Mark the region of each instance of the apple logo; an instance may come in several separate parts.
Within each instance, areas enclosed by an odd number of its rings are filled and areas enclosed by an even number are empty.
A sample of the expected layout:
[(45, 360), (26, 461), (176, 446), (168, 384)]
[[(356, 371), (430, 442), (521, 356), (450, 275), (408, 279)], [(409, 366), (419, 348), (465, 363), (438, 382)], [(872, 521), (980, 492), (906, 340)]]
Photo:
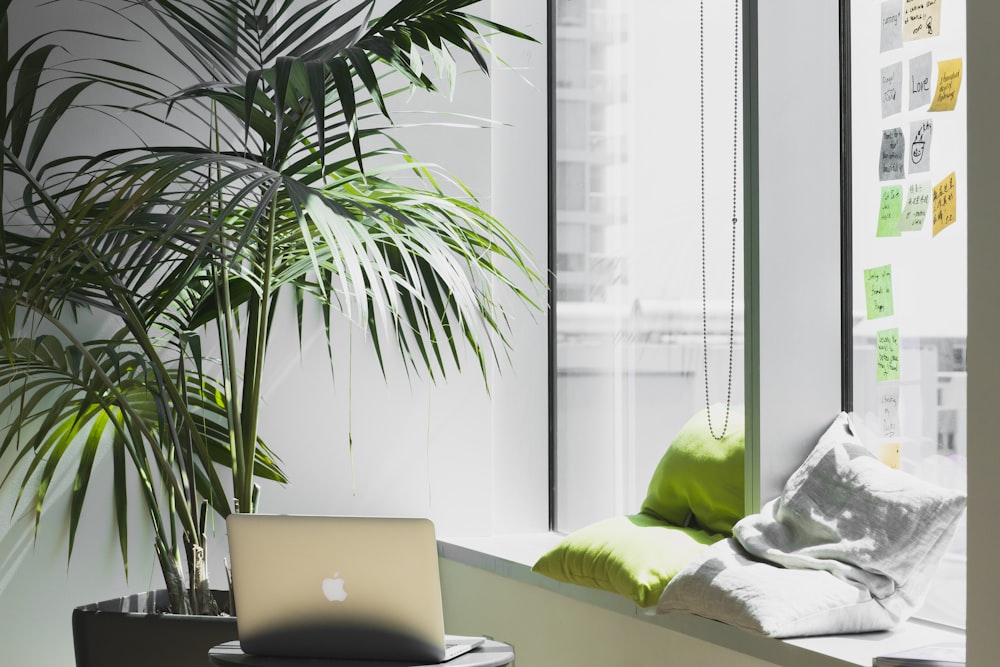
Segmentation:
[(323, 593), (328, 600), (332, 602), (343, 602), (347, 597), (347, 593), (344, 588), (345, 580), (339, 576), (339, 572), (335, 572), (332, 578), (325, 578), (322, 582), (322, 589)]

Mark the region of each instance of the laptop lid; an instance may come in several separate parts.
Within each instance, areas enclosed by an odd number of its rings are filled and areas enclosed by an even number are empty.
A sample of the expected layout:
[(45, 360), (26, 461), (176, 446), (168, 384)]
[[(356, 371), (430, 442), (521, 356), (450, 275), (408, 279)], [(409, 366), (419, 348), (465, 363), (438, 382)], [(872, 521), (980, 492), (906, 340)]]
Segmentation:
[(227, 525), (239, 639), (244, 653), (261, 655), (353, 659), (403, 660), (438, 662), (445, 656), (443, 617), (436, 542), (433, 524), (428, 519), (234, 514), (227, 517)]

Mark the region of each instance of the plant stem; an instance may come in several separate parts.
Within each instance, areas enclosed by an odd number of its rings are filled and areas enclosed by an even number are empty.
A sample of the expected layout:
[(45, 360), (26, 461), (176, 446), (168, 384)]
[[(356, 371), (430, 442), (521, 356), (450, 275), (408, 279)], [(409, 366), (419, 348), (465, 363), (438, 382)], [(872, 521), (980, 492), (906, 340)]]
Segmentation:
[(245, 354), (242, 426), (245, 449), (240, 481), (242, 497), (241, 502), (245, 501), (250, 512), (256, 511), (253, 501), (253, 476), (254, 452), (257, 439), (258, 417), (265, 355), (270, 325), (270, 316), (275, 236), (277, 208), (272, 200), (268, 204), (267, 226), (263, 241), (263, 250), (261, 260), (263, 264), (263, 275), (259, 294), (250, 301), (248, 341)]

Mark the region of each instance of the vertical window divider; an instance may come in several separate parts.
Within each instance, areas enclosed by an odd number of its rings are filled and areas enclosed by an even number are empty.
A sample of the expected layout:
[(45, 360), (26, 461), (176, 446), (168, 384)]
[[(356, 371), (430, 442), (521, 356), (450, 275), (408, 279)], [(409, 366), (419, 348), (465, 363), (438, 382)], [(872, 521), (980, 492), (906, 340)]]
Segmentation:
[(759, 418), (760, 358), (758, 341), (760, 328), (759, 313), (759, 184), (758, 69), (758, 0), (743, 0), (743, 53), (744, 219), (744, 286), (745, 422), (745, 508), (748, 514), (758, 511), (761, 503), (760, 432)]
[(851, 56), (851, 0), (840, 0), (840, 64), (841, 162), (841, 309), (842, 345), (841, 394), (842, 410), (849, 412), (853, 410), (853, 234), (852, 107), (851, 83), (852, 79)]
[(557, 446), (557, 347), (556, 336), (557, 282), (556, 261), (557, 257), (556, 238), (556, 208), (555, 199), (556, 177), (556, 125), (555, 120), (556, 104), (555, 99), (556, 51), (556, 0), (547, 0), (546, 40), (547, 60), (547, 190), (547, 264), (549, 292), (547, 296), (548, 314), (548, 393), (548, 475), (549, 479), (548, 516), (549, 531), (554, 531), (556, 526)]
[[(756, 511), (761, 501), (773, 500), (842, 407), (842, 239), (841, 186), (840, 7), (838, 3), (804, 3), (793, 0), (747, 0), (749, 76), (747, 110), (749, 160), (745, 180), (753, 210), (746, 213), (749, 230), (748, 282), (747, 399), (747, 509)], [(821, 80), (830, 85), (810, 85)]]

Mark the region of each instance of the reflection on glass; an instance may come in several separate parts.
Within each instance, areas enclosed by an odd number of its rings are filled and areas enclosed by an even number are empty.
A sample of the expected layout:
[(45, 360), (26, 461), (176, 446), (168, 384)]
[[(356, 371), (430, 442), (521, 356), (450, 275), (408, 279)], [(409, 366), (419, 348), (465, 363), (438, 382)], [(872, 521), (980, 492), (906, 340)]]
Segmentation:
[[(638, 511), (653, 469), (679, 428), (705, 403), (701, 297), (701, 250), (698, 36), (698, 3), (669, 0), (562, 0), (557, 3), (556, 124), (557, 475), (556, 498), (557, 529), (569, 531), (605, 517)], [(731, 243), (734, 15), (732, 3), (706, 3), (705, 39), (713, 47), (706, 59), (706, 144), (709, 380), (713, 401), (725, 401), (729, 347)], [(743, 403), (742, 301), (737, 300), (733, 403)], [(741, 300), (743, 267), (739, 266), (736, 293)], [(735, 253), (742, 262), (742, 246)]]

